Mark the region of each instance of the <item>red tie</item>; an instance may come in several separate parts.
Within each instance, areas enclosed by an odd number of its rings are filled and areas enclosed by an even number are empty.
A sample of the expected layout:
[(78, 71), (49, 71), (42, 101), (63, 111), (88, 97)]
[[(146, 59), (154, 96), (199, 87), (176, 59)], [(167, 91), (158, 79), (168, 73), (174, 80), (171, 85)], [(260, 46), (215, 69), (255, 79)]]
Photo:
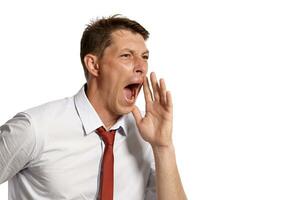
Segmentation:
[(101, 127), (97, 129), (97, 134), (101, 137), (105, 144), (105, 148), (102, 161), (101, 168), (100, 183), (100, 187), (98, 196), (98, 200), (113, 200), (113, 190), (114, 182), (113, 184), (114, 176), (114, 164), (113, 147), (115, 135), (115, 130), (107, 131), (102, 127)]

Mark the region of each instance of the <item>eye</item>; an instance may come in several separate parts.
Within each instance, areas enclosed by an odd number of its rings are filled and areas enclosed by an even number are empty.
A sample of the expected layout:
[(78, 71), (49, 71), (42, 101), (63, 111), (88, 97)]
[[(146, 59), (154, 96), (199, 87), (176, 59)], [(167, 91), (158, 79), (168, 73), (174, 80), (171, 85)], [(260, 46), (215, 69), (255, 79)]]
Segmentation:
[(141, 57), (145, 60), (148, 60), (149, 59), (149, 55), (144, 55)]
[(125, 53), (121, 55), (121, 57), (126, 58), (130, 58), (131, 56), (131, 54), (127, 53)]

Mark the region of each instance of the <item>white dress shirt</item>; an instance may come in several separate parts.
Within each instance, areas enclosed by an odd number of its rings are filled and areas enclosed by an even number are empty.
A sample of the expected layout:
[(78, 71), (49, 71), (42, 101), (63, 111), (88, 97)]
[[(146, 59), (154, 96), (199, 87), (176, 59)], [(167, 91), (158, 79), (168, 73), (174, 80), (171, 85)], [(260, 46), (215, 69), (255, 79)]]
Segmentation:
[[(75, 96), (55, 101), (21, 112), (0, 127), (0, 184), (8, 179), (8, 195), (10, 200), (57, 200), (64, 199), (71, 200), (96, 199), (98, 195), (100, 175), (99, 171), (105, 145), (95, 130), (104, 125), (85, 94), (85, 87), (83, 87)], [(135, 121), (131, 113), (120, 118), (111, 129), (117, 129), (114, 146), (114, 200), (155, 200), (155, 181), (154, 160), (151, 146), (140, 137)]]

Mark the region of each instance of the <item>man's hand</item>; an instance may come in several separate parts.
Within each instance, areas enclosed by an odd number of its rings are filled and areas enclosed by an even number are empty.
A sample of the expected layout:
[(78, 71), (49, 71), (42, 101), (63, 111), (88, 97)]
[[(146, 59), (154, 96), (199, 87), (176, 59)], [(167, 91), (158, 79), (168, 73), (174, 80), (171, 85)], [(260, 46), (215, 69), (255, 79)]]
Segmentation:
[(138, 108), (136, 106), (132, 111), (134, 116), (140, 133), (144, 140), (150, 143), (152, 146), (155, 161), (156, 177), (156, 182), (157, 200), (185, 200), (187, 199), (182, 185), (177, 167), (174, 148), (172, 141), (172, 125), (173, 111), (172, 100), (170, 92), (166, 90), (165, 80), (161, 79), (158, 84), (155, 73), (151, 73), (150, 76), (153, 93), (151, 91), (147, 78), (144, 79), (143, 88), (146, 104), (146, 113), (143, 118)]
[(144, 140), (150, 143), (154, 147), (170, 147), (172, 144), (172, 125), (173, 111), (172, 100), (170, 92), (166, 90), (166, 85), (163, 79), (160, 79), (159, 84), (154, 71), (150, 75), (151, 83), (153, 94), (152, 93), (149, 84), (148, 79), (146, 76), (143, 84), (143, 88), (146, 105), (146, 113), (143, 118), (141, 114), (136, 105), (132, 111), (134, 116), (140, 133)]

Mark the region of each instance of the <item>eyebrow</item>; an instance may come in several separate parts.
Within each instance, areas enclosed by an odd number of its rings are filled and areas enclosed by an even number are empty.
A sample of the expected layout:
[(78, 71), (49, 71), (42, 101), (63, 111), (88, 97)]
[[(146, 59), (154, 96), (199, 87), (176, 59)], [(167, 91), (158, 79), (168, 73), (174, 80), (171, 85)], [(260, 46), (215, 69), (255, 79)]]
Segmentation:
[[(133, 54), (135, 53), (135, 51), (131, 49), (127, 48), (123, 48), (125, 49), (121, 49), (121, 51), (128, 51)], [(141, 54), (149, 54), (149, 50), (146, 50), (146, 51)]]

